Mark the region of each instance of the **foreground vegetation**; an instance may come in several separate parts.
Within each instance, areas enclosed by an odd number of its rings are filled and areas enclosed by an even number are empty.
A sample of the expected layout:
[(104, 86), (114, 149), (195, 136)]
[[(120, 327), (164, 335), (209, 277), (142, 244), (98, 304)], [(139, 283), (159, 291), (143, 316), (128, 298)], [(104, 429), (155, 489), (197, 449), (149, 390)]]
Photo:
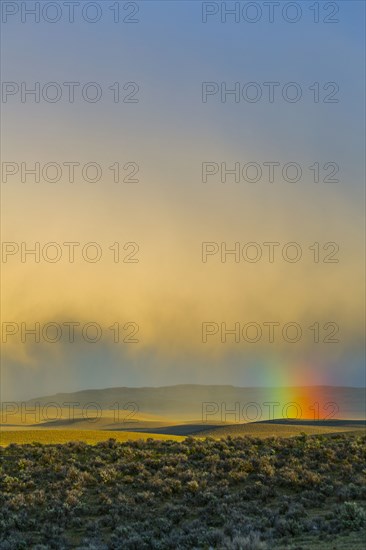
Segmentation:
[(132, 440), (137, 440), (150, 438), (154, 439), (165, 440), (172, 439), (180, 441), (185, 438), (178, 436), (159, 435), (142, 433), (138, 432), (94, 430), (63, 430), (59, 429), (55, 430), (37, 429), (39, 430), (9, 430), (0, 432), (0, 446), (6, 446), (13, 443), (20, 445), (35, 443), (40, 443), (45, 445), (56, 444), (61, 444), (76, 441), (80, 441), (92, 445), (105, 441), (112, 438), (119, 442), (124, 442)]
[(278, 438), (230, 437), (221, 440), (188, 438), (182, 441), (149, 439), (121, 443), (111, 439), (91, 446), (81, 442), (53, 445), (11, 445), (1, 450), (0, 545), (1, 550), (50, 549), (173, 549), (281, 550), (286, 549), (362, 549), (366, 533), (366, 488), (364, 482), (366, 450), (366, 436), (354, 434), (332, 434), (327, 436), (298, 436), (290, 439)]

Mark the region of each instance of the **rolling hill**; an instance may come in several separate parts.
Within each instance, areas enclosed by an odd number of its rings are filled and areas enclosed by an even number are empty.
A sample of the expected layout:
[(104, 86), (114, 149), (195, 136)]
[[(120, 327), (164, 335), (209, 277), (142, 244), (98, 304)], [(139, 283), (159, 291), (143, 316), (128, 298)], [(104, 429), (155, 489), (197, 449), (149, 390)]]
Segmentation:
[[(202, 420), (212, 423), (240, 421), (241, 422), (266, 420), (281, 417), (280, 411), (288, 402), (296, 402), (301, 406), (302, 414), (301, 419), (314, 419), (314, 411), (310, 409), (314, 403), (319, 402), (319, 419), (330, 418), (331, 411), (325, 409), (326, 403), (335, 403), (339, 410), (333, 414), (333, 418), (344, 419), (365, 419), (365, 388), (327, 386), (275, 388), (255, 387), (236, 387), (228, 385), (177, 385), (161, 387), (144, 387), (136, 388), (126, 387), (86, 390), (70, 393), (59, 393), (54, 395), (40, 397), (27, 401), (25, 405), (30, 408), (38, 403), (42, 406), (53, 403), (61, 407), (66, 403), (78, 403), (77, 408), (89, 407), (93, 411), (93, 406), (102, 410), (118, 409), (129, 413), (129, 420), (146, 419), (149, 415), (157, 419), (174, 422), (179, 420), (184, 422)], [(268, 402), (280, 404), (275, 414), (270, 417)], [(236, 409), (239, 414), (239, 418), (228, 411)], [(257, 418), (252, 417), (257, 412)]]

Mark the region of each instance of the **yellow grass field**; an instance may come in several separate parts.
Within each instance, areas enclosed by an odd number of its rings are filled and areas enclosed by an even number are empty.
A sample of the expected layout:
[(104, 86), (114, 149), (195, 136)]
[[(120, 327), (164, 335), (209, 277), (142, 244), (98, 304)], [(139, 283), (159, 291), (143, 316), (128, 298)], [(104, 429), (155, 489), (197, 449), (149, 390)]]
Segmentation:
[(233, 437), (248, 436), (261, 438), (278, 437), (285, 438), (297, 436), (301, 434), (314, 435), (322, 435), (338, 433), (353, 432), (365, 433), (364, 428), (346, 427), (304, 426), (290, 425), (248, 423), (248, 424), (224, 426), (211, 429), (206, 429), (202, 426), (203, 431), (192, 434), (178, 435), (180, 430), (177, 430), (178, 434), (164, 434), (160, 433), (112, 430), (89, 430), (84, 427), (80, 429), (51, 429), (41, 428), (19, 429), (19, 426), (12, 430), (8, 427), (0, 430), (0, 446), (6, 446), (12, 443), (21, 444), (30, 444), (35, 442), (43, 444), (60, 444), (72, 441), (82, 441), (88, 444), (94, 444), (112, 438), (120, 442), (140, 440), (151, 438), (157, 440), (169, 440), (182, 441), (189, 435), (202, 439), (209, 437), (216, 439), (224, 438), (229, 435)]
[(223, 438), (229, 436), (235, 437), (242, 436), (250, 436), (262, 438), (266, 438), (275, 436), (284, 438), (297, 436), (304, 433), (307, 435), (323, 435), (336, 433), (355, 432), (366, 433), (363, 427), (357, 428), (353, 427), (339, 426), (337, 427), (329, 426), (291, 425), (259, 423), (248, 423), (246, 424), (231, 425), (208, 430), (200, 433), (199, 436), (218, 438)]
[(97, 419), (93, 411), (88, 415), (84, 414), (78, 409), (74, 410), (71, 415), (67, 409), (60, 409), (58, 417), (43, 417), (39, 412), (37, 415), (30, 412), (24, 414), (9, 412), (2, 410), (0, 414), (0, 423), (1, 429), (22, 429), (35, 428), (64, 429), (75, 428), (95, 430), (96, 429), (108, 429), (108, 426), (115, 428), (123, 428), (137, 426), (143, 427), (145, 424), (162, 425), (173, 424), (177, 421), (175, 418), (170, 422), (163, 416), (148, 414), (139, 414), (135, 417), (130, 417), (128, 411), (121, 411), (119, 413), (109, 410), (101, 410)]

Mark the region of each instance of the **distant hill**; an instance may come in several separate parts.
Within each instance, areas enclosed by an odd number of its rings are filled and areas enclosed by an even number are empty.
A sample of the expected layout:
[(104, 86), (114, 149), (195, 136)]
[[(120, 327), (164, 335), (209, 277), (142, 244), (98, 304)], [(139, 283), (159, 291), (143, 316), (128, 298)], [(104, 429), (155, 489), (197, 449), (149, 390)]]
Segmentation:
[[(171, 420), (202, 420), (215, 424), (225, 421), (230, 422), (263, 421), (273, 418), (281, 418), (283, 407), (295, 401), (302, 413), (301, 419), (314, 419), (315, 411), (310, 409), (315, 403), (319, 403), (319, 419), (359, 419), (365, 419), (365, 388), (326, 386), (276, 388), (256, 387), (238, 387), (227, 385), (196, 385), (192, 384), (157, 387), (144, 387), (136, 388), (126, 387), (86, 390), (70, 393), (63, 393), (35, 398), (27, 401), (27, 407), (36, 404), (55, 403), (62, 408), (67, 403), (77, 403), (74, 408), (81, 408), (93, 403), (99, 408), (105, 410), (116, 408), (117, 402), (121, 410), (125, 407), (135, 408), (140, 415), (156, 415)], [(275, 414), (271, 416), (269, 403), (281, 403), (275, 409)], [(289, 414), (295, 417), (295, 408), (291, 408)], [(237, 414), (230, 414), (229, 410), (235, 410)], [(326, 409), (327, 403), (334, 403)]]

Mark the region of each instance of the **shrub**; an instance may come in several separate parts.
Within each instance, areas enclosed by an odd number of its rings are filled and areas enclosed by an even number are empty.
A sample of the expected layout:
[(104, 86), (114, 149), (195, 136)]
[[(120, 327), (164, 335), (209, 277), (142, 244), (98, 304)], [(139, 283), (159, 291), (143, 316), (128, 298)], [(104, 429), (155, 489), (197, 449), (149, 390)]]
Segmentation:
[(344, 529), (355, 530), (359, 529), (366, 526), (366, 513), (364, 509), (354, 502), (346, 502), (339, 508), (339, 512), (337, 515), (340, 521), (341, 525)]

